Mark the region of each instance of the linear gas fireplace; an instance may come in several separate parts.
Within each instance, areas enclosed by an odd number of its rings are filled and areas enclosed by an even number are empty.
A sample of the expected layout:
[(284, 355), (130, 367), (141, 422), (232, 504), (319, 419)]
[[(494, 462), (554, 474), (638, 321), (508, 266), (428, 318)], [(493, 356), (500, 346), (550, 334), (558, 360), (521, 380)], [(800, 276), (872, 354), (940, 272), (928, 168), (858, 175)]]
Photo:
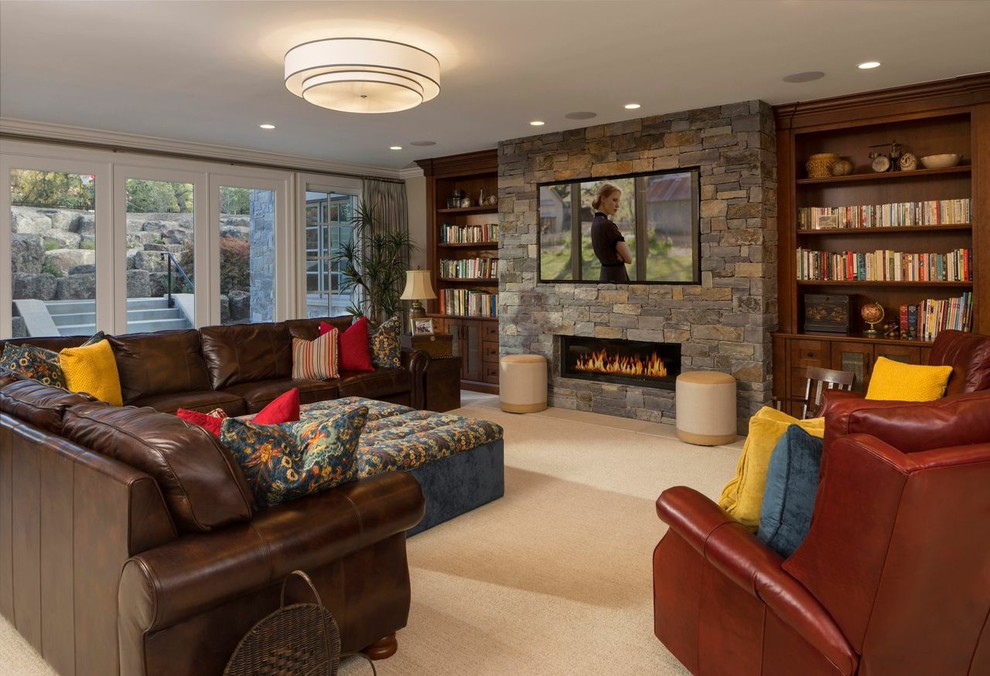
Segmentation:
[(558, 336), (560, 351), (560, 373), (563, 377), (674, 390), (676, 377), (680, 373), (681, 355), (681, 344), (571, 336)]

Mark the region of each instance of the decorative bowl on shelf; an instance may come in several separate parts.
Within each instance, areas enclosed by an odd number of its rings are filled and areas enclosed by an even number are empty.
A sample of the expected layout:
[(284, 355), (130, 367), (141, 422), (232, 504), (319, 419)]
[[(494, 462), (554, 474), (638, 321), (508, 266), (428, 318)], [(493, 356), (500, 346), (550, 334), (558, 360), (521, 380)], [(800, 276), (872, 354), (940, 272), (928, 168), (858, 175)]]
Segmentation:
[(962, 155), (953, 153), (939, 154), (920, 157), (920, 160), (925, 168), (934, 169), (944, 168), (956, 166), (960, 162)]
[(826, 178), (831, 176), (830, 170), (832, 165), (839, 159), (839, 155), (832, 153), (818, 153), (810, 156), (805, 165), (809, 178)]
[(832, 176), (844, 176), (852, 174), (854, 167), (853, 163), (850, 160), (842, 158), (833, 163), (830, 168), (830, 172)]

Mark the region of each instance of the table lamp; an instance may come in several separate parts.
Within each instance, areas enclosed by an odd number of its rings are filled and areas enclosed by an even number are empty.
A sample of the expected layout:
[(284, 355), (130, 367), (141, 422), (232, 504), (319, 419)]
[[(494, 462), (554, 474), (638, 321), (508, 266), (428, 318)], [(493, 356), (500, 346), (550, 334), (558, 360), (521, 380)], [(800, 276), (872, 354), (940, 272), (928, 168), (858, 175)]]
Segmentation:
[(410, 325), (414, 319), (425, 317), (425, 310), (420, 301), (433, 299), (437, 297), (432, 288), (430, 270), (408, 270), (405, 287), (400, 297), (401, 300), (411, 300), (410, 319)]

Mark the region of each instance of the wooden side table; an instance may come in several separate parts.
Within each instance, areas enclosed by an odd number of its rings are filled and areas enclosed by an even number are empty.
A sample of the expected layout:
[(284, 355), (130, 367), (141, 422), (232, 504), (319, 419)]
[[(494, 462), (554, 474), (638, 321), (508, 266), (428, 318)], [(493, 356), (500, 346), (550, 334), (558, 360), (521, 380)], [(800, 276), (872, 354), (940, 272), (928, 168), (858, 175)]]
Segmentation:
[(432, 357), (426, 371), (424, 378), (425, 409), (438, 412), (443, 412), (460, 407), (461, 356), (450, 356), (448, 357)]

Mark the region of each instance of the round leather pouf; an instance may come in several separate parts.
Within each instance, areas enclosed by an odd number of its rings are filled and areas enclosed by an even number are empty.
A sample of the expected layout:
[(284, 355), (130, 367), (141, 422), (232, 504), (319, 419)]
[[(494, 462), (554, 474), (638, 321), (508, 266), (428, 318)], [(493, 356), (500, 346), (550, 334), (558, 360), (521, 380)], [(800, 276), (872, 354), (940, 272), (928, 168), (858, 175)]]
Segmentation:
[(500, 406), (503, 411), (515, 413), (528, 413), (542, 411), (547, 408), (547, 361), (544, 356), (532, 354), (504, 355), (500, 360), (499, 387)]
[(731, 375), (710, 371), (682, 372), (676, 379), (676, 432), (679, 439), (685, 442), (698, 445), (711, 446), (727, 444), (736, 441), (736, 381)]

